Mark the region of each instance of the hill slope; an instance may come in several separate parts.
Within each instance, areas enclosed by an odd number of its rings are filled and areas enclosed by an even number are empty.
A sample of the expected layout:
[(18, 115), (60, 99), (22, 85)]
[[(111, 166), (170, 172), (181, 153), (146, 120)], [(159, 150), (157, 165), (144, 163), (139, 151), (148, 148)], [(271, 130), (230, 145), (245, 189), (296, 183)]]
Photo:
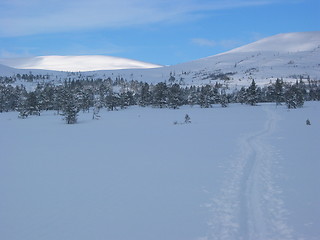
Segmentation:
[(320, 32), (298, 32), (294, 33), (288, 33), (280, 34), (262, 39), (253, 43), (234, 49), (226, 53), (247, 52), (258, 52), (262, 51), (264, 52), (268, 51), (279, 52), (293, 52), (312, 51), (320, 46)]
[[(320, 80), (320, 31), (314, 32), (305, 32), (278, 34), (232, 50), (227, 52), (185, 63), (164, 67), (160, 67), (156, 65), (138, 62), (131, 60), (115, 58), (103, 56), (79, 56), (69, 57), (55, 56), (39, 57), (19, 62), (15, 60), (11, 64), (7, 58), (5, 63), (10, 66), (24, 68), (29, 68), (58, 69), (68, 71), (95, 70), (104, 69), (100, 71), (92, 71), (80, 73), (82, 77), (87, 76), (94, 78), (109, 78), (114, 79), (118, 77), (128, 80), (134, 80), (154, 83), (166, 81), (189, 85), (198, 85), (218, 82), (225, 82), (234, 86), (247, 86), (254, 78), (259, 85), (267, 84), (277, 78), (282, 78), (287, 81), (295, 81), (301, 78), (310, 78), (314, 80)], [(64, 77), (69, 79), (71, 76), (66, 73), (48, 72), (52, 77), (53, 81), (58, 74), (60, 79)], [(131, 69), (109, 70), (110, 68), (114, 69), (125, 68), (141, 68), (139, 69)], [(78, 75), (74, 74), (73, 77), (78, 79)], [(0, 60), (0, 64), (4, 64), (4, 60)], [(112, 65), (104, 64), (104, 60)], [(0, 75), (4, 75), (0, 70)], [(31, 71), (36, 74), (35, 70)]]
[(309, 76), (314, 79), (320, 79), (320, 32), (306, 32), (304, 33), (291, 33), (275, 35), (224, 53), (212, 56), (187, 63), (184, 63), (176, 66), (177, 69), (192, 69), (194, 75), (199, 75), (198, 80), (204, 79), (215, 80), (219, 75), (227, 74), (230, 79), (237, 82), (253, 78), (262, 81), (278, 77), (294, 79), (300, 76), (306, 77)]
[(168, 81), (172, 75), (177, 83), (188, 84), (201, 84), (214, 83), (214, 81), (227, 81), (229, 85), (249, 85), (254, 78), (260, 84), (264, 84), (268, 83), (276, 78), (282, 78), (293, 81), (302, 77), (316, 80), (320, 80), (320, 32), (301, 32), (297, 33), (290, 33), (275, 35), (224, 53), (172, 66), (155, 69), (133, 70), (126, 70), (107, 72), (108, 71), (97, 72), (97, 74), (111, 77), (116, 75), (125, 78), (123, 79), (155, 82)]

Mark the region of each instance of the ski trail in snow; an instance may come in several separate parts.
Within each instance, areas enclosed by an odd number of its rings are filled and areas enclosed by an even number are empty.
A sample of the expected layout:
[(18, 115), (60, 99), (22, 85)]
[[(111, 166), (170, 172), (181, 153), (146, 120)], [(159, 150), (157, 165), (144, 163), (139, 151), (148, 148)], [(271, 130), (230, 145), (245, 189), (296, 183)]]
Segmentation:
[(267, 118), (264, 128), (260, 131), (254, 133), (243, 137), (239, 141), (239, 155), (232, 161), (232, 165), (226, 176), (219, 196), (215, 197), (209, 207), (212, 214), (212, 218), (209, 222), (210, 234), (206, 239), (223, 240), (288, 240), (293, 239), (293, 234), (291, 228), (287, 225), (286, 220), (287, 213), (281, 195), (281, 189), (277, 185), (274, 177), (278, 161), (280, 157), (275, 148), (266, 141), (266, 138), (272, 134), (276, 127), (279, 117), (273, 109), (269, 106), (263, 106), (266, 112)]

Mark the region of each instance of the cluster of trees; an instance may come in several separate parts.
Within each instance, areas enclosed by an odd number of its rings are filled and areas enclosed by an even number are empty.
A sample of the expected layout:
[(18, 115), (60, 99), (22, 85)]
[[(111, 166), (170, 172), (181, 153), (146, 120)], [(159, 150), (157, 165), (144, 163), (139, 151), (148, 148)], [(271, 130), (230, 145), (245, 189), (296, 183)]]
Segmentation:
[(56, 85), (49, 83), (38, 84), (34, 90), (28, 92), (23, 85), (13, 87), (11, 84), (0, 83), (0, 112), (7, 111), (19, 111), (20, 118), (25, 118), (30, 115), (40, 115), (41, 111), (54, 110), (64, 116), (65, 121), (69, 124), (77, 122), (77, 116), (80, 111), (88, 111), (93, 108), (93, 118), (98, 118), (100, 109), (105, 108), (111, 111), (125, 108), (132, 105), (147, 106), (176, 109), (183, 105), (198, 105), (204, 108), (212, 107), (213, 104), (221, 104), (222, 107), (227, 107), (229, 103), (237, 103), (255, 105), (259, 102), (274, 102), (277, 104), (285, 103), (289, 108), (295, 108), (302, 107), (305, 100), (320, 100), (320, 86), (319, 82), (313, 81), (306, 83), (301, 80), (294, 84), (286, 83), (279, 79), (274, 83), (262, 88), (257, 86), (254, 79), (249, 87), (231, 91), (225, 86), (221, 84), (198, 86), (183, 87), (178, 84), (161, 82), (154, 85), (143, 82), (133, 81), (128, 82), (122, 79), (115, 81), (109, 79), (101, 80), (64, 81), (64, 84)]

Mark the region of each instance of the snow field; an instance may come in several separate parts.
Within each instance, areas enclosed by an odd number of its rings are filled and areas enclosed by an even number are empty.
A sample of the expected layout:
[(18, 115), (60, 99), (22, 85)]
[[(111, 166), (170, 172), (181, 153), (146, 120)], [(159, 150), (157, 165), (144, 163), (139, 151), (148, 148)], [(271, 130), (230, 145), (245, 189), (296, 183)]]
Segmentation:
[[(39, 117), (32, 117), (22, 120), (17, 118), (18, 113), (0, 113), (1, 136), (0, 183), (0, 239), (12, 240), (91, 239), (138, 240), (254, 239), (315, 239), (318, 235), (320, 191), (316, 183), (320, 167), (318, 158), (320, 137), (320, 104), (316, 102), (307, 102), (304, 108), (289, 111), (283, 106), (276, 107), (273, 103), (254, 107), (234, 104), (227, 108), (215, 107), (211, 109), (184, 107), (178, 110), (135, 107), (113, 112), (101, 111), (101, 120), (91, 120), (93, 113), (80, 113), (78, 125), (67, 125), (53, 112), (45, 112)], [(193, 123), (173, 125), (174, 121), (183, 122), (185, 114), (189, 114)], [(307, 118), (311, 120), (311, 127), (304, 124)]]

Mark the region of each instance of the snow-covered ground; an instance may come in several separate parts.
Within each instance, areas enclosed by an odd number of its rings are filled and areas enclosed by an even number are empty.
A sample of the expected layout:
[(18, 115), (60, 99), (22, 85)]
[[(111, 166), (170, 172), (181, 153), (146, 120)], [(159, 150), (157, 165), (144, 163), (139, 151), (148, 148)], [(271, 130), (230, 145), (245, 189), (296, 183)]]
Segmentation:
[[(30, 117), (24, 120), (17, 118), (17, 113), (0, 113), (1, 134), (0, 139), (1, 152), (0, 167), (0, 240), (86, 240), (90, 239), (101, 240), (198, 240), (225, 239), (232, 240), (299, 239), (314, 240), (319, 239), (320, 193), (318, 182), (320, 167), (319, 155), (320, 131), (320, 102), (306, 102), (304, 109), (291, 110), (272, 104), (264, 104), (255, 107), (236, 104), (223, 108), (216, 106), (210, 109), (184, 107), (178, 110), (133, 107), (126, 110), (113, 112), (101, 111), (101, 120), (91, 120), (92, 113), (79, 114), (79, 124), (67, 125), (53, 112), (45, 112), (39, 117)], [(183, 122), (185, 114), (191, 117), (192, 124), (172, 124), (176, 121)], [(310, 127), (305, 124), (307, 117), (311, 122)]]

